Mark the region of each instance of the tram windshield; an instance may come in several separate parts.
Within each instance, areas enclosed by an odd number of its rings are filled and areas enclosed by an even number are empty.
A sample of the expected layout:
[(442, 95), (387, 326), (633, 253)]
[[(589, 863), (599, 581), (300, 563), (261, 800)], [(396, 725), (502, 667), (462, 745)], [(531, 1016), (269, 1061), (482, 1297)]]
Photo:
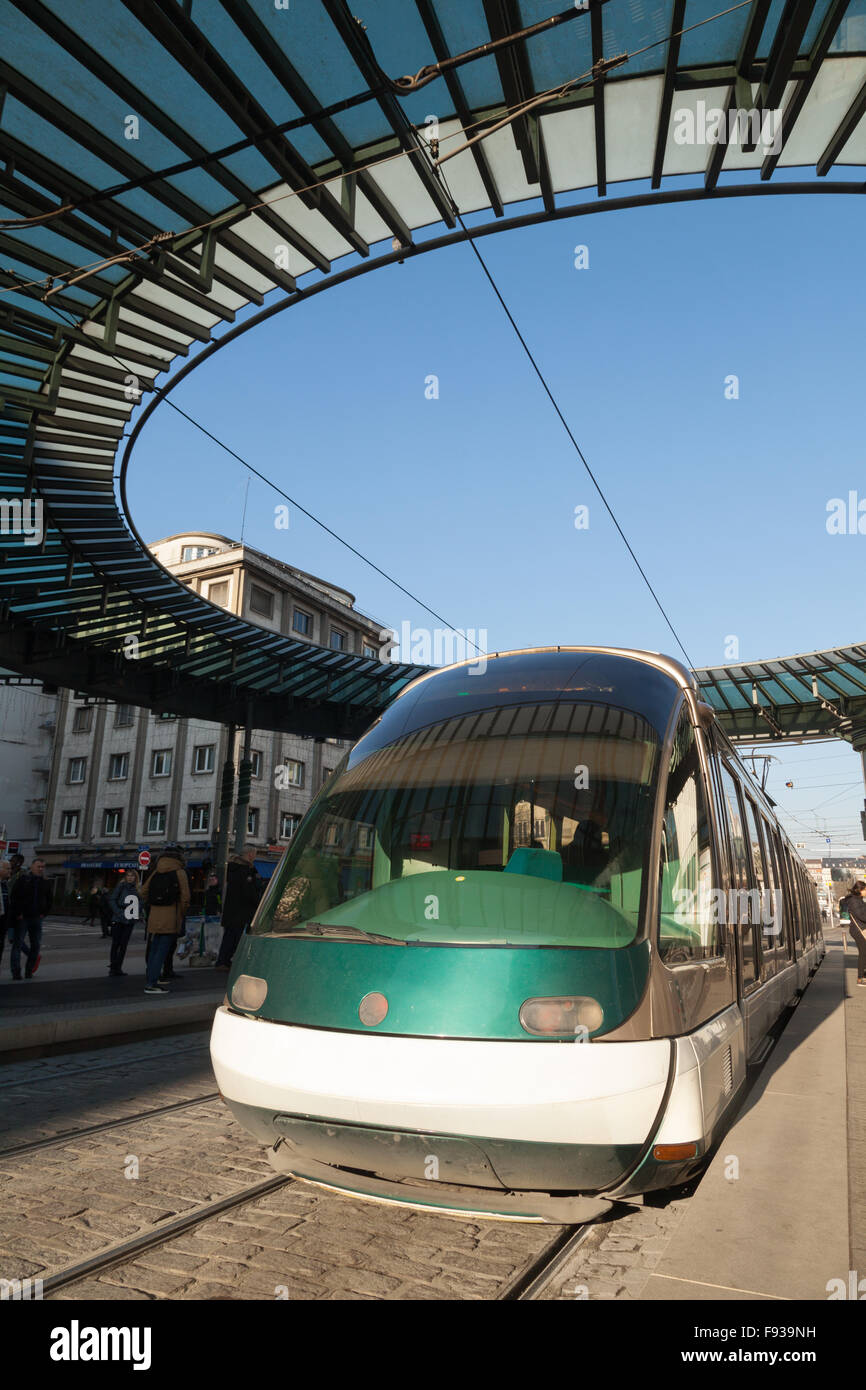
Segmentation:
[(485, 709), (426, 726), (363, 756), (363, 742), (350, 754), (316, 799), (276, 872), (253, 928), (256, 933), (402, 942), (617, 948), (631, 943), (637, 930), (659, 750), (658, 735), (641, 716), (605, 705), (556, 701)]

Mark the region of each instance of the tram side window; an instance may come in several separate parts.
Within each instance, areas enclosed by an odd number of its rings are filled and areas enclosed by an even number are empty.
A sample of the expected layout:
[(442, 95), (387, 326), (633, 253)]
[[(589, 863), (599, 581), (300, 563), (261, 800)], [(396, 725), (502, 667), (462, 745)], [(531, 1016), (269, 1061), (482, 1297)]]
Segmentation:
[[(751, 890), (747, 851), (738, 784), (727, 764), (723, 763), (721, 769), (721, 777), (729, 840), (731, 848), (732, 891), (736, 893), (738, 902), (742, 901), (740, 895)], [(739, 924), (744, 988), (757, 983), (759, 970), (754, 931), (752, 924), (748, 919)]]
[(794, 931), (801, 953), (805, 948), (805, 926), (798, 877), (795, 864), (790, 851), (786, 849), (788, 876), (791, 892), (791, 909)]
[(768, 862), (773, 878), (773, 895), (771, 901), (771, 909), (770, 938), (775, 944), (780, 962), (780, 966), (792, 958), (792, 942), (784, 905), (784, 886), (778, 837), (774, 828), (764, 819), (763, 828), (768, 854)]
[(659, 956), (668, 966), (720, 956), (724, 952), (713, 890), (713, 876), (710, 831), (696, 739), (690, 722), (684, 714), (676, 733), (669, 774), (661, 844)]
[[(750, 892), (748, 911), (755, 935), (761, 934), (761, 959), (764, 976), (774, 974), (773, 938), (767, 934), (767, 919), (772, 885), (769, 876), (765, 847), (761, 837), (758, 813), (750, 797), (743, 795), (754, 887)], [(745, 904), (741, 898), (739, 917), (743, 920)]]

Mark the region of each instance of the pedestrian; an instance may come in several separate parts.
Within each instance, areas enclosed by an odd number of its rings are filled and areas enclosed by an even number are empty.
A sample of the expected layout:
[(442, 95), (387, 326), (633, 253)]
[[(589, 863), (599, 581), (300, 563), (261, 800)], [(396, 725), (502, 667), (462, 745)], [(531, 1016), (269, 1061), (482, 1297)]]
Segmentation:
[(121, 969), (130, 938), (134, 929), (141, 921), (143, 916), (138, 875), (134, 869), (127, 869), (112, 893), (110, 899), (113, 918), (111, 932), (112, 943), (110, 952), (109, 975), (113, 977), (119, 977), (127, 974)]
[[(32, 862), (30, 871), (18, 873), (10, 893), (10, 910), (13, 928), (13, 937), (11, 957), (11, 971), (13, 980), (21, 980), (21, 952), (23, 948), (26, 959), (24, 978), (29, 980), (34, 975), (41, 961), (41, 941), (44, 916), (51, 910), (52, 889), (44, 877), (45, 861), (36, 857)], [(25, 935), (29, 944), (24, 946)]]
[(849, 916), (849, 933), (857, 949), (858, 955), (857, 986), (866, 986), (866, 882), (857, 880), (852, 886), (847, 896), (840, 901), (840, 911), (847, 911)]
[(11, 925), (11, 916), (9, 910), (11, 866), (10, 861), (3, 859), (0, 863), (0, 962), (2, 962), (2, 955), (7, 931)]
[(113, 915), (109, 894), (105, 886), (99, 892), (98, 913), (100, 919), (101, 931), (102, 938), (110, 938)]
[(250, 847), (241, 854), (232, 856), (227, 867), (225, 900), (222, 915), (223, 936), (216, 965), (218, 969), (228, 970), (243, 931), (248, 927), (254, 915), (266, 883), (255, 870), (255, 849)]
[(219, 881), (216, 874), (209, 874), (204, 895), (203, 912), (205, 922), (212, 922), (219, 918), (221, 910), (221, 895), (219, 889)]
[(86, 925), (94, 925), (99, 914), (99, 894), (95, 885), (90, 892), (88, 903), (88, 915), (86, 921)]
[(148, 905), (148, 947), (145, 994), (164, 994), (169, 992), (159, 979), (162, 969), (174, 946), (190, 901), (190, 890), (182, 853), (176, 845), (167, 846), (159, 856), (155, 868), (140, 887), (140, 899)]

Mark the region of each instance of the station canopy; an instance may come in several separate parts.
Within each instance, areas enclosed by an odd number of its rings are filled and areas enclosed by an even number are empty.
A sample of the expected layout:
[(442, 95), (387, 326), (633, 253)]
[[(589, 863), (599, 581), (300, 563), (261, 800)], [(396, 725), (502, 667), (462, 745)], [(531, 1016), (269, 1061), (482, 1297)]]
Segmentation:
[[(375, 268), (497, 230), (642, 204), (735, 196), (863, 193), (866, 145), (866, 0), (598, 0), (561, 10), (547, 0), (351, 0), (220, 0), (0, 0), (0, 352), (1, 660), (16, 674), (167, 712), (322, 735), (354, 735), (421, 669), (318, 648), (246, 623), (190, 592), (148, 553), (125, 503), (130, 446), (153, 404), (193, 366), (263, 318)], [(864, 647), (698, 674), (707, 696), (734, 737), (851, 731), (866, 694)]]

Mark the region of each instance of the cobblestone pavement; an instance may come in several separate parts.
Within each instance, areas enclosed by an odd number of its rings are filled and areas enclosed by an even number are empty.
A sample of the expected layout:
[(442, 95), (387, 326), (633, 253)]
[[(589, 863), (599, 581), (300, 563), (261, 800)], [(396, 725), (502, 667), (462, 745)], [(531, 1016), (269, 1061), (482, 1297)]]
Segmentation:
[(214, 1092), (216, 1086), (209, 1060), (209, 1029), (201, 1032), (15, 1063), (0, 1065), (0, 1150), (20, 1145)]
[(597, 1223), (587, 1240), (541, 1294), (542, 1300), (640, 1300), (646, 1284), (680, 1223), (688, 1203), (688, 1197), (677, 1197), (664, 1205), (617, 1209), (616, 1214)]
[[(356, 1201), (293, 1181), (284, 1188), (215, 1218), (126, 1264), (57, 1292), (60, 1299), (275, 1299), (383, 1298), (406, 1299), (491, 1299), (556, 1236), (557, 1228), (467, 1221)], [(0, 1160), (0, 1278), (43, 1277), (200, 1205), (234, 1193), (274, 1173), (259, 1146), (236, 1124), (220, 1101), (70, 1141), (20, 1159)], [(173, 1103), (214, 1089), (205, 1036), (187, 1036), (0, 1067), (0, 1115), (7, 1145)]]

